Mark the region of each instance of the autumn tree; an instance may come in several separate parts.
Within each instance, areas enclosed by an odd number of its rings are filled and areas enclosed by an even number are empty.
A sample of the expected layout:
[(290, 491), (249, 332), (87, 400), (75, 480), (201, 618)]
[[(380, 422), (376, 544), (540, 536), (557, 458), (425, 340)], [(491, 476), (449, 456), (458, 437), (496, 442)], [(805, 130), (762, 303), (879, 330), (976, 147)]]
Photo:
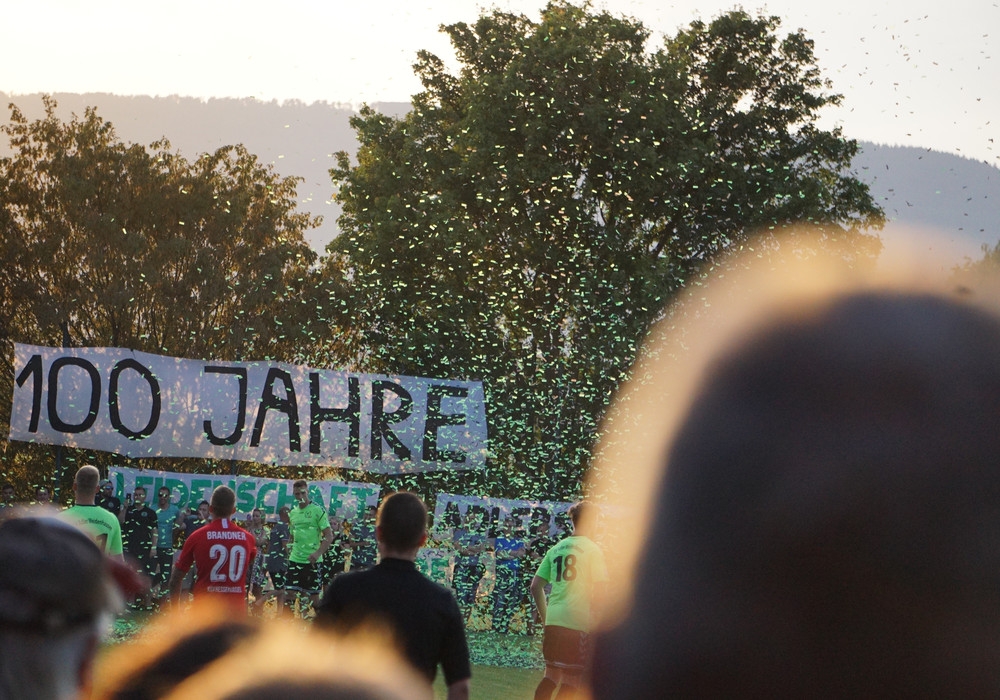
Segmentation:
[(498, 495), (571, 496), (588, 461), (602, 416), (615, 389), (625, 377), (646, 331), (675, 292), (730, 251), (792, 224), (812, 223), (849, 256), (870, 261), (881, 244), (864, 229), (881, 226), (882, 214), (864, 185), (848, 171), (858, 144), (816, 123), (823, 108), (840, 102), (817, 68), (812, 42), (800, 32), (778, 35), (779, 19), (732, 11), (709, 23), (695, 22), (651, 51), (648, 32), (638, 21), (555, 1), (543, 11), (539, 22), (495, 10), (474, 23), (445, 26), (457, 59), (457, 73), (432, 53), (422, 52), (414, 69), (424, 85), (406, 116), (396, 119), (365, 108), (352, 122), (360, 144), (355, 162), (342, 152), (331, 174), (343, 209), (341, 235), (329, 247), (329, 260), (356, 289), (351, 312), (360, 334), (355, 357), (370, 370), (482, 379), (486, 384), (493, 460), (487, 473), (472, 476), (472, 488)]
[[(295, 357), (312, 328), (310, 267), (317, 258), (305, 241), (304, 232), (316, 223), (309, 215), (296, 211), (296, 178), (283, 178), (241, 146), (229, 146), (187, 161), (164, 140), (145, 146), (120, 141), (112, 124), (101, 119), (93, 107), (65, 122), (57, 118), (55, 101), (45, 98), (45, 117), (31, 122), (12, 104), (10, 121), (0, 128), (9, 139), (13, 154), (0, 160), (0, 238), (4, 255), (0, 262), (0, 338), (7, 342), (115, 346), (181, 357), (229, 360)], [(10, 370), (0, 385), (0, 394), (11, 396)]]

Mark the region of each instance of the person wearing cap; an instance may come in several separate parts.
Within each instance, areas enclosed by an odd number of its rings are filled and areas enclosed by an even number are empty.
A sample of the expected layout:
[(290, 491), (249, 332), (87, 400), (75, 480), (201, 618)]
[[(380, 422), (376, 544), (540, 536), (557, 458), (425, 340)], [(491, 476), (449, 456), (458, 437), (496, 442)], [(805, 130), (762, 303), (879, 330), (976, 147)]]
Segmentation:
[(62, 518), (21, 513), (0, 522), (0, 698), (32, 698), (38, 700), (64, 700), (86, 696), (90, 685), (93, 663), (102, 635), (110, 626), (112, 616), (120, 609), (124, 590), (134, 590), (141, 584), (123, 564), (108, 558), (84, 531)]
[(97, 468), (90, 465), (84, 465), (77, 472), (74, 479), (73, 487), (75, 504), (61, 513), (62, 517), (76, 522), (97, 541), (108, 554), (122, 560), (123, 554), (121, 526), (117, 518), (106, 510), (96, 505), (96, 498), (99, 475)]

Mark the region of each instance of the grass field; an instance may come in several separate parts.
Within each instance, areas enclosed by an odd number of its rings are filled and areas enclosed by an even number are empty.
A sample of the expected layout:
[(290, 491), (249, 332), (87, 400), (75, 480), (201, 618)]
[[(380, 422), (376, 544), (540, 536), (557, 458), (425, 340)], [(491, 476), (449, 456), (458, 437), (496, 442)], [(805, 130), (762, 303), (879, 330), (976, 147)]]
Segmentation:
[[(532, 700), (535, 688), (543, 675), (542, 669), (530, 669), (474, 665), (471, 685), (471, 700)], [(446, 689), (440, 673), (434, 685), (435, 699), (440, 700), (446, 699)]]

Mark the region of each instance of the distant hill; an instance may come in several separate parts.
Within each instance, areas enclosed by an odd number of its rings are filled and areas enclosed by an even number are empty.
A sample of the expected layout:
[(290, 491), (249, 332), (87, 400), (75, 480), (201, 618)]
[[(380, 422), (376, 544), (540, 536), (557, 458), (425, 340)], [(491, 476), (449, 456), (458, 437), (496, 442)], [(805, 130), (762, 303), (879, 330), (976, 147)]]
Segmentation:
[[(301, 207), (324, 218), (322, 226), (308, 234), (309, 243), (320, 253), (337, 232), (336, 221), (340, 208), (331, 201), (333, 187), (328, 172), (334, 164), (332, 153), (341, 150), (352, 152), (358, 147), (348, 120), (356, 112), (348, 105), (293, 102), (264, 102), (252, 99), (201, 99), (176, 97), (120, 96), (105, 94), (58, 94), (54, 94), (62, 119), (83, 112), (86, 106), (96, 106), (100, 115), (114, 125), (121, 139), (146, 145), (165, 136), (183, 156), (191, 158), (224, 145), (242, 143), (266, 163), (272, 163), (280, 174), (305, 178), (298, 190)], [(881, 234), (885, 245), (883, 256), (890, 256), (900, 249), (913, 230), (936, 231), (942, 235), (926, 243), (939, 255), (944, 268), (981, 256), (981, 246), (1000, 242), (1000, 169), (985, 163), (935, 151), (863, 142), (854, 166), (859, 177), (868, 182), (877, 201), (883, 206), (890, 221)], [(13, 102), (31, 119), (42, 115), (41, 95), (0, 95), (4, 104)], [(371, 105), (387, 114), (402, 115), (408, 110), (407, 103), (384, 103)], [(1, 140), (0, 155), (10, 153), (6, 140)], [(5, 110), (2, 117), (5, 122), (10, 113)]]
[(943, 264), (960, 263), (966, 257), (974, 260), (982, 257), (982, 245), (993, 247), (1000, 239), (1000, 169), (983, 162), (926, 149), (861, 143), (862, 151), (855, 159), (854, 166), (859, 177), (869, 185), (876, 200), (885, 210), (888, 222), (881, 234), (884, 245), (883, 256), (891, 255), (901, 247), (913, 231), (937, 232), (940, 236), (926, 244), (940, 254)]

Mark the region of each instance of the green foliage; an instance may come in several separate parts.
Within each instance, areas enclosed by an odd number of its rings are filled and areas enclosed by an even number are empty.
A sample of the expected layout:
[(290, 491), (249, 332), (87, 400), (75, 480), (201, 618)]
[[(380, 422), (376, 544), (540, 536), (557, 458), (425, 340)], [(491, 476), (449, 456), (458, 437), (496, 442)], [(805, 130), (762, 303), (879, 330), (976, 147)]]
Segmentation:
[(626, 373), (648, 328), (677, 290), (733, 250), (769, 231), (804, 222), (821, 227), (835, 248), (865, 262), (878, 253), (879, 241), (861, 230), (882, 225), (882, 215), (864, 185), (846, 172), (858, 146), (836, 130), (824, 131), (815, 123), (822, 107), (839, 102), (816, 68), (812, 43), (800, 33), (777, 36), (778, 20), (733, 11), (707, 24), (696, 22), (650, 52), (648, 31), (637, 21), (554, 1), (537, 21), (494, 10), (473, 24), (446, 26), (460, 69), (452, 74), (435, 55), (422, 52), (415, 69), (424, 87), (405, 118), (395, 119), (365, 108), (352, 122), (360, 144), (356, 164), (343, 152), (331, 172), (344, 212), (339, 222), (343, 234), (328, 247), (327, 279), (354, 294), (326, 316), (338, 326), (351, 318), (354, 333), (343, 349), (360, 369), (484, 380), (493, 458), (486, 474), (473, 475), (469, 490), (500, 496), (574, 497), (607, 404)]
[[(147, 147), (123, 142), (93, 108), (65, 123), (56, 117), (54, 100), (45, 99), (45, 117), (31, 122), (12, 104), (10, 122), (1, 128), (10, 140), (13, 156), (0, 160), (0, 238), (5, 254), (0, 264), (0, 340), (61, 346), (65, 337), (75, 345), (117, 346), (176, 356), (228, 360), (294, 357), (314, 330), (311, 267), (316, 257), (305, 242), (303, 232), (317, 223), (310, 216), (296, 211), (295, 178), (282, 178), (241, 146), (225, 147), (190, 161), (171, 151), (165, 139)], [(29, 459), (42, 474), (51, 470), (49, 448), (9, 445), (4, 457), (8, 465)], [(0, 383), (0, 394), (11, 396), (11, 370)], [(2, 404), (0, 419), (6, 424), (10, 405)], [(16, 457), (23, 449), (35, 455)]]

